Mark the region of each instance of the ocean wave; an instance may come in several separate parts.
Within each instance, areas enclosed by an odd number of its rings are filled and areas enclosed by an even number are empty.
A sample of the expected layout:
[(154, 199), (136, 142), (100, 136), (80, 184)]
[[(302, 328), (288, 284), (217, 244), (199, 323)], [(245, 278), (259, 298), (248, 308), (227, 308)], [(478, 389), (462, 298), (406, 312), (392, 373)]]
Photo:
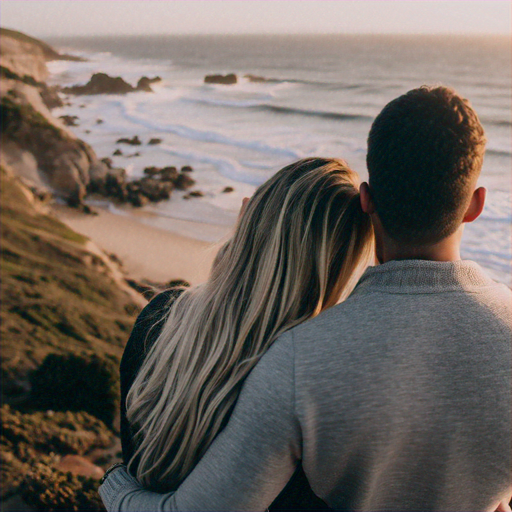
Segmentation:
[(503, 217), (484, 214), (481, 214), (479, 218), (480, 221), (485, 221), (495, 223), (503, 223), (508, 224), (512, 223), (512, 215), (504, 216)]
[(502, 126), (504, 127), (508, 127), (512, 126), (512, 122), (510, 120), (500, 119), (495, 119), (485, 118), (481, 120), (484, 125), (492, 125), (500, 127)]
[(311, 110), (288, 107), (266, 104), (253, 108), (258, 110), (271, 112), (279, 114), (289, 115), (293, 115), (324, 118), (324, 119), (345, 120), (370, 120), (374, 118), (363, 114), (347, 114), (335, 112)]
[(276, 168), (272, 165), (255, 162), (245, 161), (240, 161), (241, 164), (246, 167), (262, 170), (271, 170)]
[(202, 153), (178, 150), (174, 147), (165, 144), (161, 144), (160, 149), (165, 151), (169, 154), (188, 161), (192, 164), (199, 163), (213, 165), (222, 176), (231, 180), (254, 186), (259, 186), (268, 179), (269, 175), (259, 172), (252, 172), (243, 169), (235, 160), (227, 158), (220, 158)]
[(251, 83), (288, 84), (310, 85), (323, 88), (336, 89), (347, 89), (347, 90), (360, 88), (364, 85), (360, 84), (345, 84), (338, 82), (329, 82), (314, 80), (290, 78), (270, 78), (250, 74), (246, 74), (242, 77)]
[(264, 102), (272, 99), (273, 97), (270, 95), (263, 95), (258, 98), (249, 99), (237, 100), (210, 98), (196, 98), (192, 97), (188, 98), (181, 98), (180, 101), (186, 103), (190, 103), (208, 105), (225, 107), (248, 108), (257, 107), (265, 103)]
[(182, 125), (166, 124), (156, 122), (142, 117), (136, 114), (136, 108), (127, 101), (120, 101), (118, 104), (122, 111), (123, 117), (131, 122), (148, 129), (158, 131), (164, 133), (171, 133), (187, 139), (192, 140), (222, 144), (256, 151), (258, 152), (274, 154), (296, 159), (302, 157), (299, 153), (289, 148), (284, 148), (270, 145), (260, 141), (236, 139), (224, 135), (217, 132), (201, 130)]
[(510, 156), (512, 155), (512, 151), (510, 150), (498, 149), (492, 148), (490, 148), (486, 150), (486, 154), (488, 155), (501, 156)]
[(150, 205), (145, 207), (144, 211), (148, 212), (156, 216), (165, 218), (215, 226), (223, 226), (232, 227), (236, 219), (236, 215), (231, 214), (221, 209), (206, 203), (202, 203), (201, 205), (203, 212), (198, 212), (198, 205), (194, 205), (194, 210), (190, 211), (183, 208), (181, 210), (175, 209), (171, 212), (167, 211), (162, 207), (158, 208)]
[(369, 120), (374, 119), (370, 116), (362, 114), (347, 114), (329, 111), (320, 111), (273, 105), (264, 101), (273, 98), (271, 97), (240, 100), (217, 99), (197, 98), (181, 98), (180, 101), (184, 102), (232, 108), (243, 108), (256, 111), (269, 112), (278, 114), (304, 116), (335, 120)]
[(469, 246), (465, 246), (461, 249), (466, 253), (470, 253), (475, 255), (477, 254), (481, 256), (485, 256), (489, 258), (495, 258), (497, 263), (501, 263), (508, 266), (511, 264), (510, 260), (512, 256), (511, 252), (500, 252), (494, 251), (487, 249), (482, 249), (476, 248)]

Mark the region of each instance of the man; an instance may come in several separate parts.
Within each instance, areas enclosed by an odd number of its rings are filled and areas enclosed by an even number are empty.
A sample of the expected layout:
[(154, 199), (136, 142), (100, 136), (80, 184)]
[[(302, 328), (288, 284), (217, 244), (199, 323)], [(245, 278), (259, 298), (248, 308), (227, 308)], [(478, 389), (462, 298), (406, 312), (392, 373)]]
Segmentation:
[(336, 510), (369, 511), (468, 511), (505, 510), (511, 494), (511, 290), (489, 279), (475, 262), (460, 261), (460, 244), (464, 223), (476, 220), (484, 207), (485, 189), (476, 186), (484, 154), (485, 136), (477, 117), (468, 102), (446, 87), (420, 87), (388, 103), (373, 123), (368, 140), (369, 183), (361, 186), (361, 206), (372, 217), (376, 239), (376, 254), (381, 265), (368, 269), (351, 296), (343, 303), (282, 335), (249, 375), (228, 424), (187, 479), (174, 494), (162, 495), (142, 490), (123, 468), (112, 472), (99, 490), (108, 510), (264, 510), (284, 487), (300, 460), (314, 492)]

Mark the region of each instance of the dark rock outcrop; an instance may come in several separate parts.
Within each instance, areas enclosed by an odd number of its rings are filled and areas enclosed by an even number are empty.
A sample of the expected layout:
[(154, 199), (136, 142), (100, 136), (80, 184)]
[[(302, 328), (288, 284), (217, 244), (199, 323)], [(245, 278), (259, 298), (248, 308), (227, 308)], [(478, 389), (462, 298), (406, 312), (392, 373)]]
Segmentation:
[(150, 78), (143, 76), (139, 80), (135, 88), (121, 77), (112, 77), (105, 73), (94, 73), (91, 77), (88, 83), (84, 85), (76, 85), (69, 87), (62, 88), (63, 93), (78, 95), (116, 94), (125, 94), (138, 91), (153, 92), (151, 88), (151, 84), (161, 81), (160, 77)]
[(157, 145), (161, 143), (162, 141), (162, 139), (158, 138), (151, 138), (148, 143), (148, 145)]
[(136, 134), (135, 136), (130, 139), (131, 138), (121, 138), (116, 141), (116, 143), (120, 144), (121, 143), (132, 145), (141, 145), (142, 143), (138, 136)]
[(181, 190), (185, 190), (195, 185), (195, 180), (193, 180), (188, 174), (180, 173), (174, 182), (176, 189)]
[(84, 95), (109, 94), (125, 94), (136, 90), (133, 86), (128, 83), (121, 77), (112, 77), (105, 73), (95, 73), (87, 84), (83, 85), (77, 85), (63, 88), (62, 91), (67, 94)]
[(231, 73), (224, 75), (218, 74), (210, 75), (206, 75), (204, 79), (204, 83), (208, 83), (228, 85), (236, 84), (238, 80), (236, 74)]
[(149, 92), (153, 92), (151, 85), (155, 83), (161, 82), (162, 79), (159, 77), (149, 78), (145, 76), (144, 76), (139, 79), (135, 90)]
[(169, 181), (163, 181), (148, 177), (145, 177), (138, 181), (140, 188), (141, 193), (147, 197), (151, 202), (156, 202), (169, 199), (174, 188), (174, 184)]
[(222, 193), (230, 193), (234, 191), (234, 188), (230, 186), (226, 186), (222, 191)]
[(204, 193), (202, 191), (196, 190), (198, 191), (192, 191), (182, 197), (185, 199), (188, 199), (194, 197), (204, 197)]
[(190, 166), (183, 166), (181, 169), (182, 174), (184, 172), (192, 172), (193, 170), (194, 169)]
[(153, 166), (149, 166), (151, 167), (147, 167), (143, 170), (144, 174), (148, 175), (149, 176), (153, 176), (159, 173), (161, 170), (160, 168)]
[[(145, 177), (128, 182), (126, 172), (123, 168), (112, 168), (112, 162), (108, 157), (101, 161), (109, 169), (104, 176), (91, 181), (88, 188), (88, 192), (102, 195), (124, 203), (129, 203), (136, 207), (144, 206), (149, 202), (157, 202), (170, 199), (173, 189), (184, 190), (193, 186), (195, 182), (187, 174), (179, 173), (176, 167), (172, 166), (163, 168), (153, 167), (144, 168)], [(194, 192), (191, 197), (199, 197), (200, 192)]]
[(166, 181), (171, 181), (176, 182), (177, 178), (178, 180), (179, 174), (177, 168), (173, 166), (169, 166), (169, 167), (162, 168), (159, 173), (160, 175), (161, 180)]
[(141, 207), (149, 203), (149, 198), (145, 195), (144, 195), (138, 182), (131, 182), (126, 185), (127, 193), (127, 201), (135, 207)]
[(66, 126), (78, 126), (77, 119), (78, 121), (78, 116), (62, 115), (64, 116), (59, 116), (59, 120), (60, 118)]

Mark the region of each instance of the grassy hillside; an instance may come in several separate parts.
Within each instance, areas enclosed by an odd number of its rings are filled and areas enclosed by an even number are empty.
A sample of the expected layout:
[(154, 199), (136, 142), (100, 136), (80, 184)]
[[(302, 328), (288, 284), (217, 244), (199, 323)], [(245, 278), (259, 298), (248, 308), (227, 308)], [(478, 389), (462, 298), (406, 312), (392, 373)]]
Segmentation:
[(0, 271), (1, 285), (0, 333), (1, 337), (3, 394), (16, 393), (19, 383), (26, 382), (28, 371), (37, 367), (49, 353), (98, 354), (118, 361), (137, 312), (137, 308), (130, 299), (112, 280), (104, 262), (86, 249), (86, 239), (52, 217), (39, 213), (16, 180), (2, 171), (0, 187), (1, 220)]
[(58, 469), (59, 460), (66, 454), (88, 457), (89, 451), (109, 448), (115, 442), (115, 433), (110, 426), (117, 407), (119, 389), (117, 369), (124, 346), (139, 308), (128, 294), (116, 284), (105, 261), (87, 250), (88, 240), (52, 217), (42, 212), (41, 205), (17, 179), (0, 168), (1, 241), (0, 248), (0, 319), (2, 398), (11, 405), (2, 407), (0, 449), (2, 476), (2, 500), (17, 494), (37, 510), (102, 510), (96, 491), (97, 480), (63, 473)]

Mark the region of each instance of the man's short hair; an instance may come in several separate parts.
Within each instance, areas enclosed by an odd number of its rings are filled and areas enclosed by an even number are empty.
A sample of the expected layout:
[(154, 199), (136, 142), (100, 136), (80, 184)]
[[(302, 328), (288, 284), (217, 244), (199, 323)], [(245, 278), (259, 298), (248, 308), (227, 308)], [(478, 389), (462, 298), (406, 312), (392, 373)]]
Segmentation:
[(436, 243), (455, 232), (460, 225), (471, 198), (473, 188), (481, 170), (486, 141), (483, 129), (477, 115), (468, 102), (450, 88), (423, 86), (410, 91), (387, 104), (374, 121), (368, 137), (367, 165), (369, 173), (369, 184), (376, 211), (388, 236), (401, 243), (416, 245), (427, 245)]

